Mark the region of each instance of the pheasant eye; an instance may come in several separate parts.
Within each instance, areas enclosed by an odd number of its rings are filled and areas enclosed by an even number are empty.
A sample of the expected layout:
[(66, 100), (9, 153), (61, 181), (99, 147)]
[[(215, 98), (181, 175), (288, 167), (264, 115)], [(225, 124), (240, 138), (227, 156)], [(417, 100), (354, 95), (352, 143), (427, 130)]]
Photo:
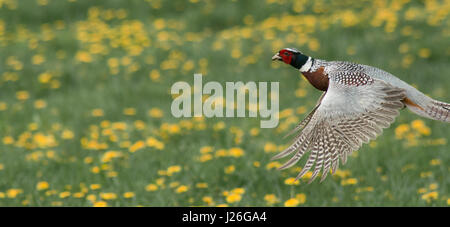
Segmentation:
[(288, 52), (284, 52), (284, 55), (287, 56), (290, 54)]

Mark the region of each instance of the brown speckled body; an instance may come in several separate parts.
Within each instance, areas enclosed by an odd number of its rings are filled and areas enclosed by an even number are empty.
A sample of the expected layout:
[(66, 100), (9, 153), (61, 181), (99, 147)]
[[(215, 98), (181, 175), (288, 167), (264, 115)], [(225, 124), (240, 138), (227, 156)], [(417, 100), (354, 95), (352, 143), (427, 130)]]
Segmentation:
[(329, 79), (327, 75), (324, 72), (324, 67), (322, 66), (315, 71), (313, 72), (304, 72), (302, 73), (309, 82), (317, 89), (323, 91), (327, 91), (329, 83)]

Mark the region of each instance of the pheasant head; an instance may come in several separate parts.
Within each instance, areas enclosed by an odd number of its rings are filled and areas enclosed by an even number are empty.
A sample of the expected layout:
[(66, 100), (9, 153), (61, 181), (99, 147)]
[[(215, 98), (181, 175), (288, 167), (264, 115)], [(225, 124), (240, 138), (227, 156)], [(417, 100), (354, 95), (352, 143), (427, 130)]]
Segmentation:
[(311, 58), (310, 57), (305, 55), (301, 52), (294, 48), (283, 48), (285, 49), (281, 49), (277, 54), (275, 54), (272, 58), (273, 61), (278, 60), (290, 65), (299, 70), (303, 72), (304, 69), (302, 69)]

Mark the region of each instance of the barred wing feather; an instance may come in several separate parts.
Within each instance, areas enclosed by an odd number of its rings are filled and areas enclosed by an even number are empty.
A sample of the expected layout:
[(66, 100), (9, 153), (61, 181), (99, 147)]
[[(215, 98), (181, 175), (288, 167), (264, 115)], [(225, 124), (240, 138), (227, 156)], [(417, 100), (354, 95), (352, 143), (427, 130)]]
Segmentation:
[(296, 136), (292, 144), (272, 159), (279, 159), (294, 153), (294, 155), (284, 164), (279, 169), (289, 168), (298, 162), (304, 154), (310, 151), (310, 155), (305, 165), (296, 178), (299, 179), (310, 170), (315, 165), (312, 175), (309, 182), (312, 182), (319, 174), (322, 169), (323, 171), (321, 181), (325, 179), (330, 170), (334, 174), (339, 165), (339, 158), (344, 165), (350, 153), (360, 148), (363, 143), (367, 143), (375, 138), (382, 133), (382, 129), (388, 127), (399, 113), (399, 109), (404, 107), (402, 101), (405, 97), (404, 90), (399, 88), (394, 87), (380, 80), (374, 79), (365, 80), (363, 84), (352, 83), (352, 80), (342, 80), (344, 73), (336, 72), (329, 76), (329, 87), (325, 94), (321, 99), (320, 103), (300, 126), (295, 129), (303, 128), (300, 133)]

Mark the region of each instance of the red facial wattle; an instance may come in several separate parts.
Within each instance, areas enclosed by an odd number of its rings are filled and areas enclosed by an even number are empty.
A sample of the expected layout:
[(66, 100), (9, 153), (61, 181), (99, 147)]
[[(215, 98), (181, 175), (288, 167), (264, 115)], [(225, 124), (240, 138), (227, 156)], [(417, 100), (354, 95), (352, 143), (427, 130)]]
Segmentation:
[(292, 60), (292, 54), (290, 53), (291, 52), (285, 49), (284, 49), (280, 51), (279, 54), (281, 57), (284, 63), (285, 62), (286, 64), (290, 64)]

